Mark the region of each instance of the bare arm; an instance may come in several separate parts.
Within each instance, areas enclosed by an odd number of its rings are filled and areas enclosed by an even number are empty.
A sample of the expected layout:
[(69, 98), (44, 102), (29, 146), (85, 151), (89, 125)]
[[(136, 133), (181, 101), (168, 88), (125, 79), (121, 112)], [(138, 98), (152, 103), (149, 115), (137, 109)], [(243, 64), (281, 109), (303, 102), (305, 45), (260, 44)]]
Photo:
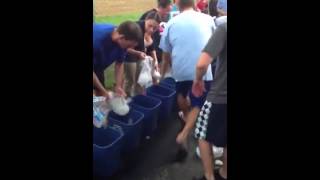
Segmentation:
[(139, 57), (140, 59), (144, 59), (146, 55), (144, 52), (135, 50), (136, 49), (130, 48), (127, 50), (128, 53)]
[(162, 78), (163, 78), (168, 69), (168, 68), (171, 63), (171, 57), (170, 53), (163, 52), (162, 55), (163, 62), (162, 65), (161, 70), (161, 74)]
[(151, 56), (154, 60), (154, 64), (156, 68), (158, 66), (158, 62), (156, 52), (154, 49), (152, 52), (151, 50)]
[(138, 51), (132, 48), (128, 48), (127, 51), (128, 53), (134, 55), (139, 56), (141, 52), (142, 51)]
[(122, 81), (124, 73), (124, 63), (116, 63), (115, 66), (115, 78), (116, 84), (115, 91), (120, 95), (125, 96), (125, 94), (122, 88)]
[(104, 87), (96, 75), (94, 71), (93, 73), (93, 85), (99, 92), (101, 94), (104, 96), (107, 96), (108, 92)]
[(204, 52), (202, 53), (201, 53), (200, 57), (196, 66), (196, 79), (197, 81), (201, 81), (203, 76), (204, 76), (207, 71), (208, 67), (211, 63), (212, 62), (212, 58), (208, 53)]

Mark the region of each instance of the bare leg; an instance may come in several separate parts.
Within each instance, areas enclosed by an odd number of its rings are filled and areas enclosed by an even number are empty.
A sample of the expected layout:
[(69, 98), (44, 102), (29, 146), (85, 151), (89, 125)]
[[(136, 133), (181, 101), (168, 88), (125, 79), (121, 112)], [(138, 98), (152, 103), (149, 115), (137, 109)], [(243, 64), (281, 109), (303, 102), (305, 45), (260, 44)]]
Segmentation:
[(193, 128), (197, 118), (198, 114), (200, 111), (201, 110), (197, 107), (193, 107), (190, 112), (190, 113), (187, 114), (186, 120), (186, 124), (183, 129), (178, 135), (176, 141), (180, 144), (186, 143), (187, 139), (188, 136), (190, 132)]
[(204, 173), (207, 180), (214, 180), (213, 170), (214, 166), (213, 164), (213, 160), (212, 145), (207, 142), (208, 141), (202, 140), (200, 138), (199, 143), (199, 147), (201, 156), (202, 164), (204, 169)]
[[(187, 98), (184, 97), (180, 94), (178, 94), (177, 99), (178, 105), (180, 110), (183, 112), (185, 118), (187, 115), (188, 114), (190, 107), (190, 105), (187, 99)], [(185, 119), (184, 117), (184, 121), (185, 121)]]
[(223, 165), (220, 170), (220, 174), (223, 178), (227, 179), (227, 147), (224, 148), (223, 159)]

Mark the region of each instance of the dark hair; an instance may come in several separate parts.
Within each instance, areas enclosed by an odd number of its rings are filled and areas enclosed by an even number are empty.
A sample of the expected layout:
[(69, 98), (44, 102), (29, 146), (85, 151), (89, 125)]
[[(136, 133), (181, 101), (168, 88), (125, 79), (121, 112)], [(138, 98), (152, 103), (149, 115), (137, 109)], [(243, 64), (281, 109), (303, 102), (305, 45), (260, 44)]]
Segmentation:
[(142, 31), (140, 27), (137, 23), (130, 21), (125, 21), (119, 25), (117, 29), (118, 33), (124, 35), (124, 37), (127, 41), (128, 40), (139, 42), (142, 37)]
[(158, 7), (165, 8), (170, 5), (171, 5), (171, 0), (158, 0)]
[(158, 23), (161, 23), (161, 17), (158, 12), (154, 11), (150, 11), (152, 12), (148, 13), (145, 19), (146, 20), (150, 19), (154, 20)]
[(217, 8), (217, 4), (218, 0), (210, 0), (208, 4), (209, 8), (209, 14), (212, 16), (218, 16)]
[(178, 4), (179, 8), (181, 8), (194, 7), (195, 3), (194, 5), (194, 0), (180, 0)]

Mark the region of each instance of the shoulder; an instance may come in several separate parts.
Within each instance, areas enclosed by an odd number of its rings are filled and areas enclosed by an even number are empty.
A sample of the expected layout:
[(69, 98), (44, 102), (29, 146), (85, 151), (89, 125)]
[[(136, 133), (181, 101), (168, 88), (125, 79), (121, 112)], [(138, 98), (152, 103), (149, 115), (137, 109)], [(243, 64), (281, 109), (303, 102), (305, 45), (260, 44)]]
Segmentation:
[(223, 23), (227, 22), (227, 16), (222, 16), (217, 18), (216, 17), (215, 22), (217, 26)]
[(194, 12), (198, 15), (196, 16), (200, 16), (202, 18), (207, 19), (211, 19), (212, 21), (212, 16), (210, 16), (210, 15), (199, 12)]
[(111, 24), (95, 24), (97, 23), (93, 24), (93, 32), (96, 33), (100, 33), (112, 31), (116, 28), (116, 26)]
[(185, 22), (186, 18), (187, 20), (189, 15), (187, 14), (189, 13), (183, 12), (181, 13), (179, 13), (179, 14), (172, 18), (168, 21), (167, 26), (173, 25), (173, 24), (181, 22)]
[(144, 20), (140, 20), (136, 22), (142, 29), (143, 30), (144, 29), (145, 21)]
[(104, 41), (111, 38), (111, 34), (116, 27), (116, 26), (109, 24), (94, 24), (93, 27), (93, 44), (94, 48), (96, 48), (102, 45), (103, 41)]
[(217, 26), (217, 31), (221, 33), (227, 33), (227, 22), (223, 22), (223, 23)]
[(175, 24), (178, 18), (178, 16), (177, 16), (173, 18), (168, 21), (167, 23), (163, 22), (161, 23), (164, 24), (165, 28), (165, 29), (169, 28), (174, 24)]

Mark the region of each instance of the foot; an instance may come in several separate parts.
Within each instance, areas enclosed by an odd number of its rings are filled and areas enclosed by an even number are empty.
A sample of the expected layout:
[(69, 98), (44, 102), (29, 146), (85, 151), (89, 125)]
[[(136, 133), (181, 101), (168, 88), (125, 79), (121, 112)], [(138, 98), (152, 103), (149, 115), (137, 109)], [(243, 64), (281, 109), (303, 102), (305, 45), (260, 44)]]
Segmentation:
[(186, 132), (182, 131), (178, 134), (178, 135), (176, 139), (176, 142), (181, 145), (187, 144), (186, 143), (188, 134)]
[(188, 155), (188, 153), (186, 149), (181, 146), (182, 147), (179, 147), (178, 151), (175, 156), (173, 160), (171, 161), (175, 162), (179, 162), (181, 163), (185, 161)]
[(227, 180), (227, 178), (225, 178), (222, 176), (221, 175), (220, 170), (221, 172), (221, 168), (217, 170), (215, 170), (214, 174), (215, 180)]

